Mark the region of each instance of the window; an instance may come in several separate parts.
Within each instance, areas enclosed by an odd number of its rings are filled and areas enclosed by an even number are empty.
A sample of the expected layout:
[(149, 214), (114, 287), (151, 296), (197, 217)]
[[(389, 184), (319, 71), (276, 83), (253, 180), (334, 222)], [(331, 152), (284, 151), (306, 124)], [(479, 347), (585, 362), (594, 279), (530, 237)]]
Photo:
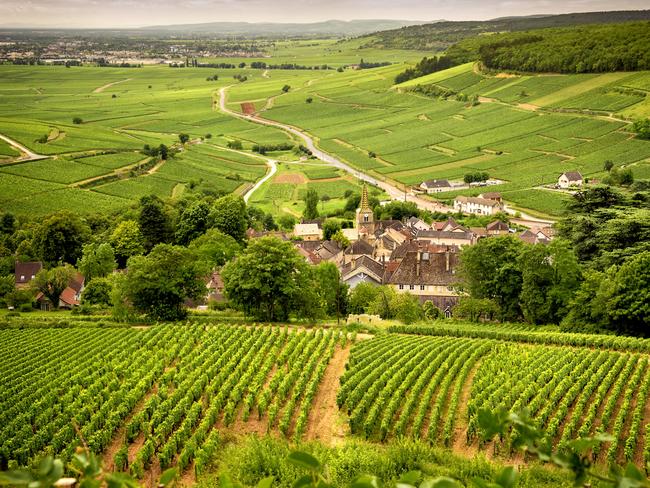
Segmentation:
[(400, 290), (403, 290), (404, 289), (404, 285), (402, 284), (400, 284), (399, 287)]
[(415, 285), (410, 285), (410, 290), (414, 290), (415, 289)]
[(363, 220), (365, 221), (363, 222), (367, 222), (369, 221), (369, 217), (368, 215), (364, 215)]
[(420, 290), (423, 291), (427, 288), (426, 287), (425, 285), (420, 285)]
[(23, 281), (25, 280), (25, 276), (23, 275), (21, 275), (20, 280)]

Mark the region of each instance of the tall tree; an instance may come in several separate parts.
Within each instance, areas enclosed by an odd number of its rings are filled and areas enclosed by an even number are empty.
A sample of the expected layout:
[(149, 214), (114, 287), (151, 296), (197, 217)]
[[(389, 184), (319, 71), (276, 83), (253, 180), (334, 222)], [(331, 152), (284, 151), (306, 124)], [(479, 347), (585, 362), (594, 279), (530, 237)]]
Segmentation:
[(104, 277), (111, 273), (116, 268), (116, 263), (114, 251), (110, 244), (106, 243), (96, 244), (98, 243), (84, 244), (83, 251), (83, 255), (78, 264), (79, 271), (85, 276), (86, 281), (90, 281), (94, 278), (99, 277)]
[(608, 307), (612, 326), (617, 332), (643, 336), (650, 336), (650, 252), (646, 251), (632, 257), (620, 267), (614, 280)]
[(224, 233), (217, 229), (210, 229), (204, 234), (196, 238), (190, 243), (189, 248), (194, 251), (199, 259), (205, 262), (207, 266), (211, 269), (222, 266), (235, 257), (240, 251), (242, 246), (232, 237)]
[(461, 261), (459, 273), (462, 279), (464, 289), (469, 293), (472, 298), (486, 298), (494, 300), (499, 306), (501, 320), (516, 320), (521, 314), (519, 303), (519, 295), (522, 284), (522, 275), (517, 262), (524, 245), (522, 241), (512, 236), (502, 236), (479, 240), (474, 246), (465, 247), (462, 251), (460, 257)]
[(301, 293), (309, 288), (310, 270), (308, 265), (292, 244), (273, 237), (264, 237), (250, 242), (246, 250), (233, 261), (226, 264), (222, 271), (226, 295), (233, 304), (244, 310), (247, 314), (266, 321), (285, 320), (297, 307)]
[(135, 256), (129, 259), (125, 279), (120, 282), (121, 304), (130, 303), (138, 312), (146, 314), (155, 320), (178, 320), (184, 318), (186, 314), (184, 303), (187, 299), (198, 299), (205, 295), (207, 291), (203, 278), (208, 271), (201, 266), (192, 252), (183, 247), (166, 244), (159, 244), (146, 256)]
[(125, 220), (118, 225), (110, 236), (110, 241), (114, 250), (117, 261), (120, 268), (124, 268), (128, 259), (133, 256), (143, 254), (144, 252), (144, 240), (137, 222), (130, 220)]
[(336, 317), (338, 322), (341, 316), (346, 316), (349, 286), (341, 281), (340, 273), (337, 266), (331, 262), (322, 262), (314, 268), (314, 274), (316, 289), (321, 300), (326, 314), (331, 317)]
[(44, 295), (50, 302), (55, 309), (58, 308), (61, 295), (75, 275), (75, 271), (71, 265), (66, 265), (53, 268), (48, 270), (43, 269), (37, 273), (33, 281), (33, 287)]
[(557, 238), (547, 246), (543, 245), (526, 246), (520, 255), (519, 264), (522, 274), (522, 287), (520, 295), (521, 306), (525, 319), (536, 324), (553, 323), (559, 324), (568, 312), (569, 303), (579, 285), (581, 277), (580, 267), (575, 254), (567, 242)]
[(242, 197), (234, 194), (230, 194), (216, 200), (213, 205), (211, 213), (211, 217), (214, 227), (218, 229), (222, 232), (232, 237), (237, 241), (242, 242), (245, 238), (248, 221), (246, 208), (246, 204)]
[(67, 263), (74, 265), (81, 256), (83, 244), (90, 238), (90, 227), (77, 216), (69, 212), (63, 212), (54, 215), (44, 221), (36, 230), (34, 236), (34, 246), (40, 258), (45, 262), (46, 266), (54, 266), (60, 263)]
[(157, 244), (170, 242), (172, 234), (172, 225), (163, 203), (156, 195), (142, 197), (140, 201), (140, 212), (138, 218), (139, 229), (143, 238), (143, 243), (146, 251), (151, 251)]
[(204, 201), (197, 201), (186, 207), (181, 214), (177, 225), (175, 235), (177, 243), (182, 245), (186, 245), (191, 241), (202, 234), (208, 229), (210, 220), (210, 207), (208, 203)]
[(313, 189), (308, 189), (304, 197), (305, 208), (303, 212), (303, 217), (308, 220), (315, 219), (319, 217), (318, 206), (319, 198), (318, 194), (316, 190), (312, 188)]

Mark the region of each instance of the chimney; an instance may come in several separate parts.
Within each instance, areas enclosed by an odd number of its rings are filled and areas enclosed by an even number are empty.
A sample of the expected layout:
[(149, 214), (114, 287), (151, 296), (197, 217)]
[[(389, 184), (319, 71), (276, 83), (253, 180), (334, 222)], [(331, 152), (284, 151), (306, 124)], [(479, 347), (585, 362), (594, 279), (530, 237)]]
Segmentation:
[(450, 270), (450, 253), (448, 249), (445, 253), (446, 265), (446, 271), (449, 272)]
[(420, 251), (417, 251), (416, 254), (417, 258), (416, 259), (416, 276), (420, 277)]

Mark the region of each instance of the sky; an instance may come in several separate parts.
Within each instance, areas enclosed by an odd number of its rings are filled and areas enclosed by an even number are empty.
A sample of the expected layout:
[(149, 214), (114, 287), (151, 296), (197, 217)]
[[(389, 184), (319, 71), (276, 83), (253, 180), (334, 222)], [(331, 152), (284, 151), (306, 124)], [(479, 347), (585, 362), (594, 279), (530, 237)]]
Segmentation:
[(84, 27), (95, 28), (128, 27), (225, 21), (270, 22), (312, 22), (332, 19), (349, 20), (356, 19), (447, 20), (482, 20), (505, 16), (615, 10), (631, 10), (650, 9), (650, 0), (398, 0), (160, 0), (0, 0), (0, 26)]

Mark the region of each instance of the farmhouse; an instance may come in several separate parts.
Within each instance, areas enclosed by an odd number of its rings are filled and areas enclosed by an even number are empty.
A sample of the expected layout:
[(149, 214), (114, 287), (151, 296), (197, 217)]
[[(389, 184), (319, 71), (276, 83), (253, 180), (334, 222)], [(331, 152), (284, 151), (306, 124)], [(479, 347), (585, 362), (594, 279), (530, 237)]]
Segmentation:
[(561, 175), (558, 179), (558, 187), (566, 189), (571, 187), (582, 186), (583, 182), (583, 178), (580, 172), (573, 171), (571, 172), (566, 172)]
[(494, 200), (476, 197), (457, 196), (454, 201), (454, 209), (463, 213), (481, 215), (492, 215), (504, 210), (501, 202)]
[(309, 241), (316, 241), (322, 239), (322, 231), (317, 224), (313, 223), (308, 223), (304, 224), (295, 224), (293, 235), (298, 238)]
[(487, 234), (492, 236), (497, 235), (506, 235), (510, 232), (508, 224), (500, 220), (496, 220), (487, 225), (486, 228)]
[(480, 194), (479, 197), (488, 200), (493, 200), (502, 203), (502, 196), (500, 192), (485, 192), (487, 193)]
[(42, 262), (39, 261), (35, 262), (23, 262), (15, 261), (15, 288), (20, 289), (28, 288), (31, 280), (35, 278), (35, 276), (43, 267)]
[(431, 180), (425, 181), (420, 184), (420, 188), (428, 194), (432, 194), (450, 190), (452, 189), (452, 185), (450, 184), (448, 180), (440, 180), (435, 179)]
[(452, 230), (446, 231), (426, 230), (417, 232), (416, 237), (419, 240), (428, 242), (432, 244), (461, 247), (474, 244), (474, 234), (469, 230), (460, 226)]
[(388, 279), (388, 283), (398, 292), (407, 292), (417, 296), (421, 303), (429, 300), (442, 310), (455, 305), (458, 301), (458, 294), (453, 287), (460, 281), (455, 272), (458, 261), (458, 254), (448, 251), (431, 253), (427, 251), (417, 250), (408, 252), (397, 268)]
[(364, 282), (379, 285), (383, 283), (384, 267), (380, 262), (376, 261), (369, 256), (363, 255), (352, 260), (341, 268), (341, 280), (348, 285), (352, 289), (356, 287), (359, 283)]
[[(57, 308), (64, 308), (71, 309), (80, 304), (81, 295), (85, 286), (85, 278), (81, 273), (76, 273), (69, 282), (67, 287), (63, 291), (60, 296), (59, 302)], [(50, 301), (43, 293), (39, 293), (36, 297), (36, 301), (42, 310), (49, 310), (53, 307)]]

